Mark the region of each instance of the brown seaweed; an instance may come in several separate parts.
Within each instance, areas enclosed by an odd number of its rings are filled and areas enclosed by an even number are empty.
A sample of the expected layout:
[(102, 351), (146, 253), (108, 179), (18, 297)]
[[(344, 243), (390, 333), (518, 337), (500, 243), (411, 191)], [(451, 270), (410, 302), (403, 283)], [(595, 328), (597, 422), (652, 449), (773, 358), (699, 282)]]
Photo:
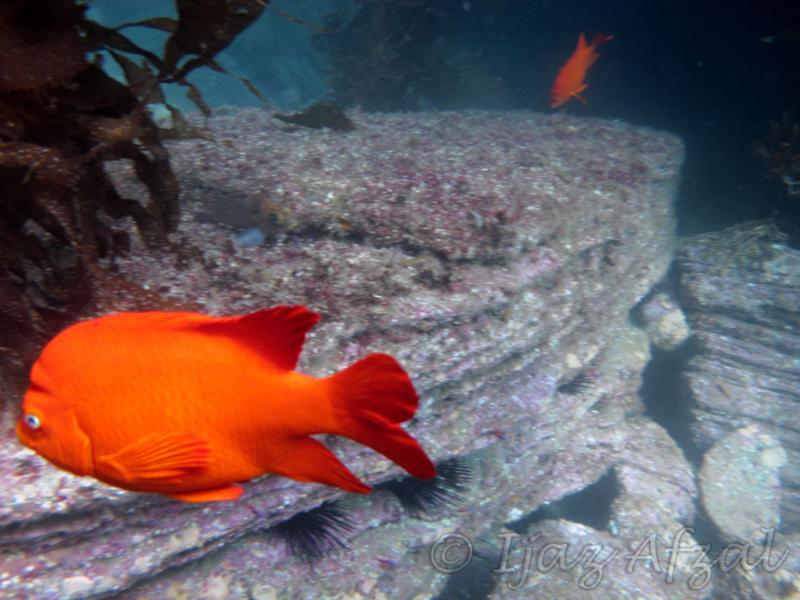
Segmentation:
[[(179, 217), (179, 189), (160, 131), (147, 112), (147, 104), (165, 102), (160, 84), (170, 82), (185, 85), (200, 108), (208, 111), (198, 90), (186, 81), (186, 76), (201, 65), (220, 70), (213, 58), (262, 13), (269, 0), (177, 0), (178, 20), (159, 18), (131, 25), (155, 27), (170, 32), (162, 58), (136, 45), (119, 32), (86, 19), (85, 6), (76, 0), (5, 0), (0, 6), (0, 263), (0, 378), (26, 371), (45, 339), (73, 319), (104, 310), (176, 307), (172, 303), (112, 273), (113, 258), (128, 249), (127, 232), (116, 223), (129, 216), (146, 246), (168, 246), (168, 234), (176, 228)], [(120, 196), (104, 169), (105, 161), (128, 160), (149, 194), (145, 201)], [(122, 67), (127, 84), (113, 79), (101, 69), (100, 51), (106, 51)], [(176, 127), (186, 122), (176, 115)]]

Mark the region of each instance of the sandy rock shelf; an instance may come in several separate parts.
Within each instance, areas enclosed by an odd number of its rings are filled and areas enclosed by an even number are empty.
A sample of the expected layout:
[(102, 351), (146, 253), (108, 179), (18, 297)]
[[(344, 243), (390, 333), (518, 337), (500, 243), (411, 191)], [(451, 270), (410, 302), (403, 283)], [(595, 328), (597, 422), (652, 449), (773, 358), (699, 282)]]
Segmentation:
[[(115, 265), (119, 272), (167, 297), (196, 301), (212, 314), (238, 313), (280, 303), (305, 303), (324, 316), (305, 346), (299, 369), (319, 376), (330, 373), (373, 350), (394, 354), (411, 374), (423, 401), (409, 428), (437, 462), (460, 455), (474, 474), (465, 502), (423, 519), (410, 517), (389, 493), (345, 497), (336, 490), (268, 476), (249, 484), (241, 502), (189, 506), (155, 496), (130, 494), (60, 473), (17, 444), (6, 421), (0, 467), (0, 596), (13, 598), (152, 597), (232, 598), (311, 597), (429, 597), (448, 584), (446, 576), (431, 565), (428, 549), (444, 532), (453, 531), (498, 545), (505, 524), (592, 483), (614, 468), (621, 490), (612, 508), (616, 544), (624, 545), (660, 526), (667, 537), (692, 518), (695, 489), (690, 467), (663, 430), (640, 415), (640, 373), (649, 356), (649, 339), (629, 323), (628, 312), (667, 271), (674, 243), (672, 205), (684, 149), (674, 136), (619, 123), (531, 113), (354, 114), (355, 132), (298, 129), (257, 110), (221, 110), (208, 123), (208, 138), (172, 142), (168, 145), (182, 186), (183, 221), (173, 240), (183, 248), (179, 255), (135, 249)], [(264, 530), (328, 499), (341, 499), (356, 528), (346, 539), (351, 549), (323, 558), (311, 570)], [(371, 483), (402, 476), (398, 469), (373, 452), (346, 440), (330, 440), (331, 447), (355, 473)], [(644, 597), (685, 597), (686, 587), (667, 586), (657, 574), (636, 573), (635, 587)], [(143, 197), (125, 164), (111, 167), (122, 194)], [(583, 373), (594, 383), (585, 390), (558, 389)], [(260, 245), (244, 243), (255, 227), (265, 239)], [(572, 535), (573, 526), (549, 529), (551, 535)], [(581, 528), (577, 541), (593, 537)], [(548, 581), (543, 590), (562, 584)]]

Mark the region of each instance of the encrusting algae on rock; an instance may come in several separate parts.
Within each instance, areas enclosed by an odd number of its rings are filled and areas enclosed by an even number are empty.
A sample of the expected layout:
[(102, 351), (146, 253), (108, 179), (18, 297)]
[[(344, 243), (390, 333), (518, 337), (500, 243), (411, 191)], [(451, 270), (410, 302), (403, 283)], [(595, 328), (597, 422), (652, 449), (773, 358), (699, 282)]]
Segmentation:
[[(623, 490), (612, 514), (626, 545), (640, 543), (642, 531), (673, 531), (673, 519), (690, 522), (694, 481), (678, 447), (653, 444), (667, 433), (628, 417), (638, 409), (639, 371), (647, 357), (647, 336), (629, 323), (630, 310), (666, 272), (672, 237), (671, 200), (682, 156), (680, 142), (671, 136), (619, 123), (526, 113), (353, 114), (358, 128), (347, 133), (286, 127), (265, 111), (229, 109), (209, 119), (207, 128), (219, 141), (235, 139), (232, 145), (201, 140), (169, 141), (172, 163), (187, 198), (176, 239), (189, 241), (198, 251), (179, 262), (167, 249), (149, 249), (132, 235), (132, 253), (115, 261), (119, 274), (172, 299), (192, 298), (208, 315), (247, 314), (277, 304), (310, 306), (325, 317), (309, 334), (299, 370), (321, 378), (376, 350), (396, 357), (411, 376), (421, 399), (415, 419), (403, 424), (442, 470), (452, 457), (465, 458), (472, 475), (461, 506), (415, 517), (415, 504), (406, 508), (385, 482), (406, 475), (370, 450), (341, 437), (325, 438), (326, 445), (379, 494), (342, 494), (338, 488), (302, 484), (283, 477), (262, 477), (249, 483), (241, 501), (189, 504), (150, 494), (131, 494), (53, 469), (13, 438), (2, 447), (0, 521), (3, 558), (0, 593), (15, 590), (39, 599), (68, 579), (79, 575), (92, 581), (91, 594), (167, 597), (172, 587), (198, 599), (231, 572), (230, 595), (239, 598), (274, 592), (277, 597), (436, 596), (444, 578), (430, 566), (429, 549), (444, 529), (492, 542), (511, 514), (524, 515), (589, 485), (616, 463)], [(272, 239), (256, 247), (230, 244), (235, 228), (199, 218), (199, 213), (229, 203), (267, 198), (292, 218), (278, 223)], [(335, 534), (349, 549), (332, 542), (313, 569), (273, 532), (296, 524), (295, 516), (321, 510), (299, 521), (330, 522), (329, 501), (346, 511), (351, 528)], [(635, 586), (646, 597), (667, 597), (661, 591), (684, 588), (639, 569), (634, 582), (623, 574), (602, 581), (605, 597), (621, 597)], [(138, 198), (136, 174), (115, 162), (112, 177), (121, 194)], [(592, 377), (592, 385), (573, 395), (556, 391), (581, 373)], [(200, 530), (191, 548), (169, 542), (193, 524)], [(561, 538), (574, 544), (608, 542), (608, 535), (585, 530), (594, 537)], [(338, 216), (344, 217), (361, 236), (342, 236)], [(652, 456), (675, 456), (654, 475)], [(612, 265), (604, 258), (613, 239), (621, 241)], [(537, 594), (549, 580), (533, 582), (519, 594)], [(555, 169), (575, 174), (566, 182), (555, 174)]]

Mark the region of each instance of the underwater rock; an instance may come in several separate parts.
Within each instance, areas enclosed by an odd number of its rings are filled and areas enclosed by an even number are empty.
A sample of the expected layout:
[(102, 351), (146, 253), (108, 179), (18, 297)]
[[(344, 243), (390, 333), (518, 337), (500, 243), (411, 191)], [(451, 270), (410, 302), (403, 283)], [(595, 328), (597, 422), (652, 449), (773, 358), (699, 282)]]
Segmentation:
[(493, 598), (505, 599), (539, 597), (576, 599), (589, 598), (622, 598), (634, 593), (643, 598), (705, 598), (714, 588), (707, 571), (702, 549), (687, 527), (693, 520), (696, 491), (692, 469), (679, 448), (663, 428), (642, 416), (630, 420), (615, 433), (621, 443), (612, 461), (617, 493), (610, 504), (607, 523), (580, 521), (585, 511), (594, 512), (608, 498), (596, 493), (585, 498), (586, 507), (583, 511), (551, 509), (548, 519), (534, 521), (520, 530), (518, 524), (508, 524), (513, 533), (507, 530), (495, 532), (500, 559)]
[(779, 470), (786, 464), (786, 453), (777, 441), (757, 427), (751, 425), (728, 434), (719, 440), (705, 453), (699, 476), (701, 496), (706, 512), (716, 525), (725, 541), (762, 544), (767, 530), (774, 530), (780, 522)]
[[(612, 520), (607, 532), (568, 525), (553, 531), (570, 543), (609, 542), (613, 528), (629, 541), (655, 534), (671, 537), (677, 524), (691, 519), (695, 492), (687, 463), (662, 429), (645, 418), (637, 392), (649, 353), (648, 337), (628, 321), (629, 312), (666, 273), (674, 246), (672, 204), (682, 158), (682, 144), (673, 136), (616, 122), (523, 112), (486, 112), (349, 115), (358, 127), (346, 136), (329, 130), (292, 129), (259, 110), (226, 110), (207, 120), (212, 139), (168, 141), (173, 169), (182, 181), (184, 214), (174, 241), (179, 254), (144, 248), (134, 237), (131, 255), (116, 260), (118, 273), (170, 298), (189, 298), (214, 314), (232, 314), (281, 303), (305, 303), (324, 316), (305, 344), (298, 370), (321, 377), (375, 350), (394, 354), (410, 373), (421, 396), (420, 409), (408, 428), (437, 463), (458, 456), (473, 473), (462, 504), (444, 504), (429, 514), (411, 516), (387, 488), (364, 497), (271, 476), (247, 484), (241, 501), (199, 505), (121, 491), (58, 471), (16, 443), (7, 420), (0, 452), (0, 592), (40, 598), (124, 593), (126, 597), (429, 597), (447, 591), (448, 571), (432, 563), (431, 553), (445, 534), (456, 532), (483, 548), (491, 541), (500, 553), (506, 524), (587, 488), (610, 472), (617, 472), (621, 492), (606, 508)], [(330, 499), (347, 511), (351, 528), (341, 534), (349, 548), (331, 552), (310, 565), (269, 529)], [(220, 205), (242, 201), (246, 207), (267, 207), (272, 228), (264, 245), (233, 245), (230, 226), (207, 221)], [(402, 476), (396, 467), (367, 448), (332, 437), (325, 442), (356, 473), (372, 485)], [(109, 170), (125, 197), (140, 197), (133, 172), (121, 163)], [(636, 589), (639, 575), (615, 582), (615, 589)], [(562, 387), (583, 374), (591, 384)]]
[(612, 504), (608, 529), (618, 536), (632, 540), (641, 539), (643, 532), (656, 533), (664, 539), (670, 539), (682, 528), (692, 523), (695, 517), (695, 500), (697, 492), (693, 470), (677, 444), (661, 426), (643, 417), (638, 417), (628, 422), (632, 431), (626, 441), (622, 459), (614, 466), (619, 488), (619, 494)]
[(800, 597), (800, 534), (785, 535), (775, 533), (756, 546), (743, 546), (747, 553), (737, 553), (735, 544), (729, 547), (735, 549), (726, 560), (727, 565), (719, 561), (719, 569), (726, 573), (725, 577), (718, 578), (715, 586), (716, 598), (746, 598), (750, 600), (773, 600), (777, 598), (791, 600)]
[(670, 294), (661, 292), (644, 302), (639, 313), (645, 325), (645, 329), (653, 345), (661, 350), (668, 351), (674, 350), (689, 338), (690, 331), (684, 315), (677, 301)]
[(600, 598), (642, 598), (664, 600), (698, 599), (707, 597), (710, 588), (701, 585), (705, 571), (701, 567), (692, 568), (691, 561), (702, 554), (702, 549), (688, 536), (677, 543), (679, 560), (670, 560), (671, 540), (658, 540), (651, 544), (646, 536), (632, 546), (629, 541), (578, 523), (561, 520), (548, 520), (539, 524), (535, 533), (521, 536), (510, 532), (503, 533), (506, 544), (499, 568), (499, 582), (490, 598), (494, 600), (520, 600), (532, 598), (557, 598), (561, 600), (592, 600)]
[(800, 431), (797, 426), (797, 407), (800, 402), (800, 295), (800, 251), (786, 246), (786, 237), (770, 222), (751, 222), (715, 232), (690, 237), (683, 241), (677, 255), (681, 301), (691, 327), (694, 353), (687, 365), (684, 376), (692, 420), (690, 426), (693, 440), (700, 450), (705, 450), (732, 431), (754, 423), (775, 438), (786, 451), (788, 460), (781, 472), (781, 519), (783, 531), (800, 531)]

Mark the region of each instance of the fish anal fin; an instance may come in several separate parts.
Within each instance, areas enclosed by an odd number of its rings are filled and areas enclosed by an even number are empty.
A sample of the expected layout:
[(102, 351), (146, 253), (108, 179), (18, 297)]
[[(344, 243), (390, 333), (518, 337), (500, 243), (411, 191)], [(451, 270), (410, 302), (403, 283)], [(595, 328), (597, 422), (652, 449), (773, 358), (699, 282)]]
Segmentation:
[(210, 461), (210, 449), (206, 441), (198, 435), (187, 432), (151, 433), (113, 453), (100, 456), (97, 461), (98, 470), (123, 481), (135, 483), (170, 480), (177, 480), (184, 476), (206, 468)]
[(228, 485), (216, 488), (168, 494), (170, 497), (180, 501), (198, 503), (207, 502), (236, 500), (243, 494), (243, 488), (238, 485)]
[(225, 335), (253, 349), (268, 359), (279, 369), (290, 371), (295, 369), (307, 333), (320, 319), (319, 315), (300, 305), (281, 305), (240, 316), (216, 318), (196, 324), (196, 329), (219, 335)]
[(269, 472), (286, 476), (299, 481), (312, 482), (338, 487), (347, 491), (362, 493), (369, 493), (371, 488), (358, 479), (324, 444), (310, 437), (293, 439), (286, 448), (286, 462), (276, 468), (268, 467)]

